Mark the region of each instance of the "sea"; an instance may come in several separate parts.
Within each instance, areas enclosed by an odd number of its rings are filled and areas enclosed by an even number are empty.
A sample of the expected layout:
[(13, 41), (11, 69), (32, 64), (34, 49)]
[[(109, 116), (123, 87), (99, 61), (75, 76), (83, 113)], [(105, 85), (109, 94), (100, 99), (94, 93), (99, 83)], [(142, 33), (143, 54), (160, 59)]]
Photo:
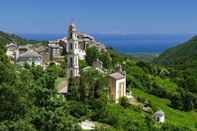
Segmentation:
[[(137, 54), (157, 53), (157, 54), (161, 53), (167, 49), (173, 47), (174, 47), (179, 44), (183, 43), (188, 40), (194, 35), (190, 34), (130, 34), (126, 35), (112, 34), (92, 34), (92, 36), (94, 36), (97, 41), (104, 43), (107, 47), (111, 47), (118, 51), (118, 52), (128, 54)], [(57, 39), (62, 38), (67, 35), (63, 34), (18, 34), (24, 38), (31, 40), (53, 40)]]

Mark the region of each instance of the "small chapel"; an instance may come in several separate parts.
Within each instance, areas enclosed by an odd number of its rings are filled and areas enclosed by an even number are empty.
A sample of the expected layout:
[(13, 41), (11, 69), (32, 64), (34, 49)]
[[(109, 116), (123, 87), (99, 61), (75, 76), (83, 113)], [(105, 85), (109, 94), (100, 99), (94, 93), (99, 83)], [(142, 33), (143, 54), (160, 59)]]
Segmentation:
[(120, 98), (126, 96), (126, 74), (122, 69), (121, 65), (117, 64), (119, 65), (116, 65), (115, 70), (115, 72), (109, 75), (109, 87), (110, 95), (113, 101), (115, 101), (115, 103), (118, 103)]

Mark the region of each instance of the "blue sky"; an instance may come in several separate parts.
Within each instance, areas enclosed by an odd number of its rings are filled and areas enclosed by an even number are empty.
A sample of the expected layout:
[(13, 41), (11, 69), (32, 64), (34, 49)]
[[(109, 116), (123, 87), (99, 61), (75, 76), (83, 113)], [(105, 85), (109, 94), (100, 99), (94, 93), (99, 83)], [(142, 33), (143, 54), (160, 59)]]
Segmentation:
[(0, 30), (15, 33), (40, 33), (61, 34), (66, 32), (68, 24), (73, 21), (75, 22), (77, 26), (79, 31), (93, 33), (125, 34), (133, 34), (143, 33), (148, 34), (159, 33), (172, 34), (193, 33), (197, 34), (197, 0), (0, 0)]

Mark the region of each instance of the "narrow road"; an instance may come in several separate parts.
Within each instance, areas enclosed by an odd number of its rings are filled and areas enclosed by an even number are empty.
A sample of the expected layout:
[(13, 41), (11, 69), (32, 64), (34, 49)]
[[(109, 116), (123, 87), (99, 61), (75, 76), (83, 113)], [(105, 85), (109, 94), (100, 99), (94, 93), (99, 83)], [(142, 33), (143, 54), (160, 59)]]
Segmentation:
[(62, 81), (57, 87), (58, 93), (65, 94), (67, 93), (68, 89), (68, 81), (66, 80), (64, 81)]

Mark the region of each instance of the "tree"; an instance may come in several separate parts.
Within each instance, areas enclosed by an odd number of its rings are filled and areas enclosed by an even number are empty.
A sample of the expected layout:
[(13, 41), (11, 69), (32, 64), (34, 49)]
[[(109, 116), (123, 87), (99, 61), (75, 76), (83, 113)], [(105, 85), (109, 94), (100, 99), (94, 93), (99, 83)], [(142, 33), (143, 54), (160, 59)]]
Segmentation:
[(112, 59), (110, 55), (110, 53), (102, 51), (98, 51), (96, 47), (91, 47), (93, 48), (88, 48), (86, 51), (86, 60), (87, 64), (91, 66), (94, 61), (96, 61), (96, 59), (100, 59), (103, 63), (103, 66), (108, 69), (110, 69), (112, 66)]
[(6, 86), (5, 84), (2, 85), (0, 85), (0, 118), (1, 122), (3, 120), (11, 120), (15, 119), (15, 120), (19, 118), (19, 116), (23, 115), (26, 111), (23, 109), (26, 109), (24, 103), (23, 105), (20, 97), (20, 93), (19, 95), (18, 92), (15, 91), (13, 87)]
[(92, 65), (93, 62), (96, 61), (97, 57), (98, 59), (100, 55), (99, 56), (99, 51), (94, 47), (90, 48), (89, 47), (86, 51), (86, 63), (87, 61), (88, 65)]
[(37, 130), (46, 131), (46, 130), (51, 131), (68, 130), (76, 130), (76, 131), (80, 130), (80, 128), (78, 124), (78, 121), (67, 113), (65, 112), (67, 111), (63, 109), (65, 108), (57, 108), (53, 111), (51, 110), (41, 109), (37, 110), (33, 115), (32, 113), (32, 123)]
[(16, 79), (15, 68), (11, 65), (10, 64), (5, 62), (4, 64), (1, 60), (0, 62), (0, 85), (5, 82), (6, 83), (10, 83), (8, 84), (14, 83)]
[(47, 72), (49, 76), (50, 74), (50, 76), (55, 78), (55, 79), (59, 76), (63, 76), (62, 71), (63, 73), (63, 69), (59, 66), (52, 63), (53, 64), (50, 64), (47, 68)]
[(130, 105), (127, 97), (121, 97), (119, 101), (120, 105), (126, 108), (130, 106), (128, 105)]
[(176, 109), (182, 109), (182, 106), (181, 97), (179, 93), (174, 93), (171, 99), (171, 106)]
[[(1, 47), (0, 49), (0, 62), (4, 63), (5, 64), (9, 63), (9, 61), (6, 55), (5, 54), (3, 49)], [(0, 45), (1, 45), (1, 44), (0, 43)]]
[[(31, 72), (33, 75), (34, 80), (38, 80), (44, 73), (44, 71), (42, 67), (40, 66), (33, 66), (29, 68)], [(28, 69), (28, 68), (27, 67), (27, 69)]]
[(36, 130), (31, 123), (27, 120), (21, 120), (21, 119), (17, 121), (9, 121), (1, 122), (0, 125), (0, 131), (8, 131), (12, 130), (15, 131), (36, 131)]
[(80, 100), (80, 85), (79, 87), (80, 82), (79, 78), (75, 78), (75, 79), (70, 78), (69, 80), (68, 89), (68, 93), (66, 97), (68, 98), (66, 99), (73, 100)]
[(174, 108), (186, 111), (191, 111), (195, 106), (195, 102), (194, 104), (195, 100), (195, 96), (193, 96), (193, 94), (189, 92), (186, 92), (182, 91), (181, 94), (177, 94), (177, 93), (173, 95), (173, 97), (171, 99), (171, 106)]
[(99, 98), (99, 97), (103, 95), (102, 92), (107, 92), (106, 87), (107, 89), (107, 81), (106, 77), (101, 74), (101, 73), (94, 69), (90, 69), (90, 70), (82, 72), (81, 74), (80, 81), (80, 86), (79, 88), (80, 92), (80, 96), (81, 100), (85, 101), (89, 99)]
[(103, 66), (108, 69), (111, 69), (112, 67), (112, 59), (109, 53), (107, 52), (102, 52), (99, 57), (99, 59), (103, 62)]
[(79, 102), (77, 101), (71, 101), (67, 104), (69, 104), (69, 113), (73, 116), (79, 119), (80, 118), (83, 116), (85, 116), (89, 113), (88, 106), (84, 103), (80, 101)]
[(187, 92), (182, 99), (183, 106), (183, 110), (186, 111), (191, 111), (194, 107), (193, 98), (191, 93)]
[(30, 91), (26, 90), (29, 88), (29, 84), (27, 82), (29, 78), (30, 77), (23, 77), (23, 79), (21, 79), (20, 73), (16, 73), (15, 67), (5, 60), (6, 61), (2, 60), (1, 62), (0, 60), (0, 121), (7, 120), (16, 120), (23, 117), (26, 113), (28, 110), (30, 104), (31, 106), (31, 101), (28, 101), (31, 95), (30, 96)]

